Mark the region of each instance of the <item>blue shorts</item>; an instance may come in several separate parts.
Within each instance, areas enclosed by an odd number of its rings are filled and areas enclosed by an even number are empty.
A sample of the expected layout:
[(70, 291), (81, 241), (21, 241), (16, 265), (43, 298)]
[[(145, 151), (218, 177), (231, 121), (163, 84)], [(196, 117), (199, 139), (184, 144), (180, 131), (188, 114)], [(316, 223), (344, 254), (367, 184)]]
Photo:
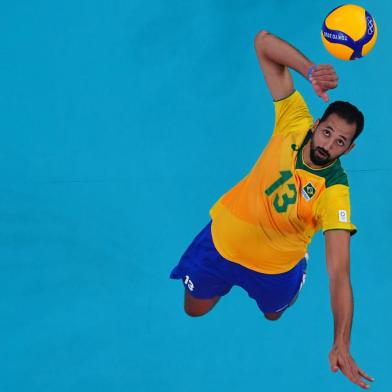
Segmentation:
[(194, 298), (207, 299), (217, 296), (223, 296), (229, 292), (233, 286), (242, 287), (257, 303), (263, 313), (280, 312), (287, 308), (296, 298), (305, 281), (307, 261), (306, 257), (299, 261), (294, 268), (287, 272), (279, 274), (266, 274), (257, 272), (230, 261), (222, 257), (215, 248), (212, 239), (210, 222), (198, 235), (193, 241), (171, 273), (170, 278), (175, 279), (181, 279), (186, 289)]

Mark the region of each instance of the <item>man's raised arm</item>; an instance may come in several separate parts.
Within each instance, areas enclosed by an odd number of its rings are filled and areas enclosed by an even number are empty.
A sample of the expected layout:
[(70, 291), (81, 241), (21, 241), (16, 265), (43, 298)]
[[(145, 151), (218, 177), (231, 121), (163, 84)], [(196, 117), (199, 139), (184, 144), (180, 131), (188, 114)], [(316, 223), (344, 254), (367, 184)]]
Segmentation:
[(260, 66), (262, 70), (268, 87), (274, 100), (278, 100), (288, 97), (294, 90), (293, 81), (288, 68), (293, 69), (312, 82), (312, 86), (316, 94), (325, 101), (328, 101), (327, 91), (336, 87), (338, 79), (334, 68), (330, 65), (316, 65), (299, 51), (288, 43), (266, 31), (260, 31), (255, 38), (255, 47)]

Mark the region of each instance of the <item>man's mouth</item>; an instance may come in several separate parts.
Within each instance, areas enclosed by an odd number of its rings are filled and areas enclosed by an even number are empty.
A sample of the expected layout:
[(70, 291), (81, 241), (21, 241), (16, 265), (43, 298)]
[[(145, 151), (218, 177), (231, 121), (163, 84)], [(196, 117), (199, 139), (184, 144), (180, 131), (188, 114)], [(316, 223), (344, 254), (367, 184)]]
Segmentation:
[(329, 157), (329, 153), (322, 149), (318, 148), (317, 147), (316, 152), (319, 156), (320, 158), (325, 159)]

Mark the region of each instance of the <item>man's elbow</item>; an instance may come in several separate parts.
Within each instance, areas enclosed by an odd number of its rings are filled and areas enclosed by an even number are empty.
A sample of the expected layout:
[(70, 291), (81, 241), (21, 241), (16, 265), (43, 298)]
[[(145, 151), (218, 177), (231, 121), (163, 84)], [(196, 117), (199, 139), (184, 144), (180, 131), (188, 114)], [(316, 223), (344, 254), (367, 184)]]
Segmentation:
[(261, 31), (257, 33), (254, 40), (254, 44), (256, 51), (260, 51), (263, 50), (264, 46), (266, 45), (266, 41), (268, 41), (268, 36), (270, 36), (270, 34), (269, 32), (265, 30), (261, 30)]
[(329, 274), (329, 283), (330, 287), (332, 287), (351, 286), (351, 281), (350, 274), (349, 270), (345, 269), (339, 269), (341, 270), (330, 271)]

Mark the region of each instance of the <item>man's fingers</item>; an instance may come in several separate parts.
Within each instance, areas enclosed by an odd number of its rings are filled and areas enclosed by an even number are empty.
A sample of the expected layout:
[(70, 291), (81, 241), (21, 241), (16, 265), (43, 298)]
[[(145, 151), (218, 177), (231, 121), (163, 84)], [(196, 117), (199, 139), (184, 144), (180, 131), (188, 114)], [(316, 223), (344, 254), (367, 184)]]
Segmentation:
[(338, 370), (338, 368), (337, 357), (332, 351), (329, 356), (330, 365), (331, 369), (333, 372), (337, 372)]
[(312, 86), (317, 95), (323, 99), (326, 103), (329, 99), (328, 95), (325, 91), (336, 88), (337, 84), (333, 82), (328, 82), (320, 83), (313, 79), (311, 80)]
[(363, 370), (359, 369), (358, 368), (358, 373), (364, 378), (369, 381), (372, 382), (374, 381), (374, 378), (366, 374)]
[(358, 385), (362, 388), (365, 389), (369, 389), (370, 387), (371, 386), (367, 384), (361, 379), (360, 379), (355, 383)]
[(313, 80), (312, 82), (312, 86), (316, 94), (326, 102), (329, 100), (328, 94), (326, 93), (325, 89), (321, 87), (316, 83)]
[(350, 381), (364, 389), (368, 389), (371, 387), (367, 383), (362, 380), (361, 376), (369, 381), (373, 381), (373, 379), (360, 369), (355, 364), (351, 364), (341, 365), (339, 367), (342, 372)]
[(310, 79), (311, 82), (317, 84), (321, 86), (325, 86), (328, 88), (333, 88), (337, 86), (338, 80), (336, 77), (322, 77), (324, 78), (314, 77), (312, 76)]
[(329, 65), (317, 65), (313, 70), (310, 77), (310, 81), (320, 86), (322, 90), (333, 89), (337, 87), (338, 81), (338, 77), (333, 67)]
[(320, 88), (325, 89), (333, 89), (337, 87), (337, 83), (332, 81), (320, 81), (322, 82), (315, 81), (316, 84), (320, 86)]
[(354, 366), (351, 365), (350, 369), (353, 379), (352, 381), (359, 386), (364, 389), (368, 389), (370, 386), (364, 382), (360, 376), (359, 369), (354, 363)]
[(314, 70), (311, 75), (311, 76), (315, 78), (316, 77), (320, 78), (325, 77), (333, 77), (337, 78), (337, 76), (335, 72), (331, 70), (322, 70), (318, 71)]
[(338, 80), (337, 76), (335, 75), (313, 75), (312, 74), (311, 79), (316, 81), (319, 82), (329, 82), (327, 81), (337, 82)]
[(323, 70), (330, 69), (328, 70), (334, 69), (332, 65), (328, 64), (319, 64), (314, 67), (315, 70)]
[(374, 378), (368, 375), (362, 370), (358, 367), (354, 360), (348, 352), (341, 352), (336, 348), (334, 348), (329, 355), (330, 366), (332, 371), (335, 372), (339, 369), (351, 382), (359, 386), (364, 389), (369, 389), (370, 385), (365, 382), (365, 380), (370, 382), (374, 381)]
[(324, 102), (328, 102), (329, 100), (328, 94), (324, 92), (324, 93), (321, 94), (321, 98), (322, 98)]
[(370, 386), (367, 384), (360, 378), (358, 373), (354, 371), (351, 366), (341, 366), (339, 367), (342, 372), (352, 383), (356, 384), (362, 388), (364, 389), (368, 389)]
[(366, 383), (362, 381), (358, 383), (357, 383), (361, 388), (365, 389), (369, 389), (370, 387), (370, 385), (366, 384)]
[(337, 77), (336, 71), (331, 67), (325, 68), (321, 68), (315, 67), (317, 68), (314, 68), (311, 75), (313, 76), (311, 77), (319, 77), (332, 76)]

